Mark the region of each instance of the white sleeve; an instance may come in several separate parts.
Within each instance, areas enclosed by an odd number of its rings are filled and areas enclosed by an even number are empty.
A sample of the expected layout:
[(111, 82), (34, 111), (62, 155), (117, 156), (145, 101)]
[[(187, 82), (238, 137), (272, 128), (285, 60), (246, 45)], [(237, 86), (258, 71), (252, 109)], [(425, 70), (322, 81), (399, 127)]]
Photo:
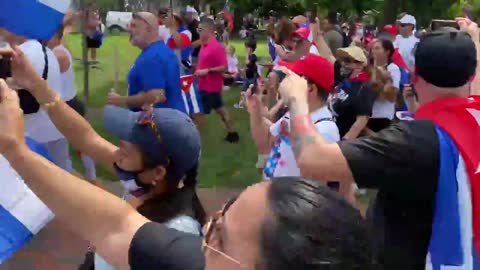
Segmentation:
[(335, 122), (331, 121), (322, 121), (315, 124), (316, 127), (321, 136), (324, 138), (327, 143), (335, 143), (339, 141), (340, 141), (340, 137), (338, 128)]
[(397, 88), (398, 90), (400, 87), (401, 73), (399, 67), (395, 64), (391, 63), (391, 64), (387, 66), (387, 70), (389, 73), (392, 79), (393, 83), (393, 87)]
[(270, 127), (270, 134), (274, 137), (279, 136), (280, 134), (281, 129), (281, 125), (282, 121), (287, 120), (288, 123), (290, 124), (288, 113), (287, 114), (280, 118), (277, 122), (273, 123)]

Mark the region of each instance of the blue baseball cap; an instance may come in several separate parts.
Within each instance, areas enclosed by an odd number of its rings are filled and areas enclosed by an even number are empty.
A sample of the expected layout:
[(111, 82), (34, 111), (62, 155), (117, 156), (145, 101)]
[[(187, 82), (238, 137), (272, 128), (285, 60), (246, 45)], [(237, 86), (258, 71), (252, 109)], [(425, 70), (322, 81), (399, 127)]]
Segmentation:
[(109, 105), (104, 109), (104, 125), (107, 132), (117, 137), (121, 140), (129, 142), (140, 146), (144, 155), (148, 160), (146, 167), (162, 165), (167, 166), (168, 176), (180, 179), (191, 169), (198, 165), (201, 151), (201, 142), (200, 135), (195, 125), (187, 115), (177, 110), (166, 108), (159, 108), (153, 109), (153, 121), (156, 127), (156, 131), (149, 125), (144, 125), (137, 123), (143, 112), (133, 112), (127, 109)]

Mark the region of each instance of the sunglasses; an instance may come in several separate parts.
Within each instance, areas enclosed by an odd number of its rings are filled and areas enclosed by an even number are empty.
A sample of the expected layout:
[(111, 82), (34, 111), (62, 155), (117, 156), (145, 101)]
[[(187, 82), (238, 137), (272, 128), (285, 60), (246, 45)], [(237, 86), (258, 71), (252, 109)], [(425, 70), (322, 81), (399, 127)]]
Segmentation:
[(400, 27), (403, 27), (410, 26), (410, 24), (400, 24)]
[[(167, 152), (163, 143), (161, 142), (163, 141), (154, 120), (154, 108), (150, 108), (146, 110), (141, 112), (137, 120), (136, 124), (139, 126), (145, 127), (149, 127), (154, 133), (158, 143), (162, 149), (163, 154), (164, 153), (168, 153)], [(159, 163), (158, 161), (154, 161), (149, 158), (145, 155), (143, 156), (145, 165), (147, 168), (151, 168), (156, 167)], [(169, 157), (165, 155), (163, 162), (160, 163), (164, 164), (167, 168), (170, 164), (170, 160)]]
[(220, 255), (228, 260), (233, 263), (243, 268), (246, 268), (240, 261), (230, 256), (216, 248), (211, 245), (215, 230), (218, 226), (217, 224), (220, 219), (224, 217), (229, 208), (234, 204), (238, 197), (234, 197), (230, 199), (226, 203), (222, 208), (222, 209), (212, 216), (208, 223), (204, 226), (204, 237), (202, 245), (202, 251), (204, 252), (208, 249)]

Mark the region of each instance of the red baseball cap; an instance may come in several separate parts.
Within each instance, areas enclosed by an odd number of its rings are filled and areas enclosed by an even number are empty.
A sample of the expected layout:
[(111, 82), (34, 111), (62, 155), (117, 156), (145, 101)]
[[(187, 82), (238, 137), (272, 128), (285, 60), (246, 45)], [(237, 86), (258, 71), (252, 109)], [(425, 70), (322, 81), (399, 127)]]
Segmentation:
[(305, 77), (311, 80), (316, 84), (321, 87), (326, 91), (331, 92), (334, 81), (334, 66), (326, 59), (317, 55), (313, 54), (309, 54), (298, 61), (292, 62), (279, 61), (279, 65), (286, 67), (292, 71), (297, 74)]
[(299, 37), (310, 42), (312, 42), (312, 40), (310, 40), (310, 34), (311, 32), (309, 28), (307, 27), (300, 27), (294, 31), (292, 35), (295, 36)]
[(383, 31), (395, 36), (398, 35), (398, 31), (396, 27), (397, 26), (395, 26), (391, 24), (388, 24), (384, 26)]

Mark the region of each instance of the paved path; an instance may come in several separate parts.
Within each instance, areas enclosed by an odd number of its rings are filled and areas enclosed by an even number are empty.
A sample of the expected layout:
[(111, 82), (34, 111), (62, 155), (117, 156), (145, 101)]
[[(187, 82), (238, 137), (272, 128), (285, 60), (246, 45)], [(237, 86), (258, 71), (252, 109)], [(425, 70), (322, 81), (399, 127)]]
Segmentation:
[[(77, 270), (79, 265), (83, 260), (86, 249), (89, 242), (80, 239), (65, 227), (61, 222), (55, 220), (45, 228), (25, 247), (6, 263), (0, 265), (0, 270)], [(220, 208), (226, 200), (236, 194), (236, 191), (221, 189), (200, 189), (199, 195), (208, 213), (212, 213)], [(109, 183), (106, 188), (116, 194), (121, 194), (121, 187), (115, 183)]]

